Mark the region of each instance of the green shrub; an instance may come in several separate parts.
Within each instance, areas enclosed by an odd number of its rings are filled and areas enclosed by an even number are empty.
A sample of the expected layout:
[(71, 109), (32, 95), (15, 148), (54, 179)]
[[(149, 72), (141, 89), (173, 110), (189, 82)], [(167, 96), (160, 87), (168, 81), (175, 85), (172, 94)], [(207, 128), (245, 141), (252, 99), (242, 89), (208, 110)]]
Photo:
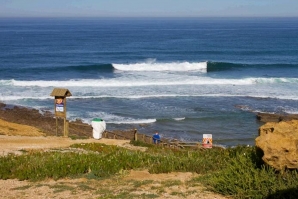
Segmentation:
[[(230, 152), (230, 158), (224, 170), (218, 170), (220, 171), (203, 176), (200, 180), (206, 185), (213, 188), (212, 190), (225, 195), (231, 195), (238, 199), (245, 198), (249, 199), (256, 198), (266, 198), (271, 194), (271, 198), (275, 198), (274, 194), (282, 190), (293, 188), (293, 189), (298, 187), (298, 176), (296, 171), (288, 171), (282, 174), (275, 171), (276, 170), (267, 166), (260, 165), (260, 159), (257, 154), (258, 152), (254, 147), (246, 148), (238, 147), (234, 149), (228, 149)], [(294, 197), (291, 198), (297, 198), (298, 194)]]
[(47, 178), (59, 179), (60, 178), (85, 175), (93, 178), (106, 177), (120, 173), (124, 170), (137, 169), (147, 169), (152, 173), (166, 173), (175, 171), (190, 172), (195, 172), (203, 175), (201, 177), (193, 179), (192, 183), (201, 182), (214, 191), (224, 195), (232, 196), (236, 198), (298, 198), (298, 175), (297, 171), (286, 171), (282, 173), (278, 173), (273, 169), (263, 165), (259, 151), (254, 147), (248, 147), (240, 146), (233, 148), (222, 149), (220, 148), (189, 150), (183, 150), (159, 147), (151, 147), (145, 152), (130, 150), (115, 146), (111, 146), (100, 144), (91, 143), (89, 144), (78, 144), (71, 146), (74, 148), (80, 148), (85, 150), (76, 150), (72, 152), (61, 151), (57, 152), (30, 152), (19, 156), (13, 155), (9, 155), (5, 157), (0, 157), (0, 179), (16, 178), (22, 180), (39, 180)]

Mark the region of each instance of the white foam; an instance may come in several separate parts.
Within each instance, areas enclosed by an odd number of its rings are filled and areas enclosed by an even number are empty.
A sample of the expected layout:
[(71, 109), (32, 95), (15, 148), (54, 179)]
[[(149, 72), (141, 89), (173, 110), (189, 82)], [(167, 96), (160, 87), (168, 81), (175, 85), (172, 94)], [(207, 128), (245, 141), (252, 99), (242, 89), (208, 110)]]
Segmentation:
[(152, 123), (156, 122), (156, 119), (142, 119), (138, 120), (132, 119), (131, 120), (115, 121), (107, 121), (106, 123), (121, 124), (139, 124), (148, 123)]
[(0, 96), (0, 100), (3, 101), (7, 101), (22, 100), (31, 99), (40, 100), (53, 99), (53, 97), (49, 96), (39, 96), (41, 97), (27, 96), (18, 95), (16, 96)]
[(123, 71), (199, 71), (206, 72), (207, 70), (207, 62), (199, 62), (195, 63), (185, 62), (179, 62), (163, 63), (159, 63), (154, 60), (150, 60), (150, 61), (142, 63), (126, 64), (112, 64), (115, 69)]
[[(298, 97), (281, 95), (279, 96), (266, 95), (250, 94), (233, 94), (219, 93), (209, 94), (203, 93), (205, 94), (159, 94), (137, 95), (89, 95), (84, 96), (74, 95), (67, 99), (69, 100), (80, 99), (96, 99), (109, 98), (130, 99), (135, 99), (156, 98), (167, 98), (184, 97), (250, 97), (263, 99), (270, 98), (274, 99), (291, 100), (298, 100)], [(11, 96), (0, 96), (0, 101), (6, 102), (10, 101), (23, 100), (31, 99), (36, 100), (44, 100), (53, 99), (53, 97), (49, 96), (42, 96), (36, 97), (30, 96), (30, 94), (23, 95), (23, 97), (20, 93), (19, 95)]]
[(152, 86), (166, 86), (189, 85), (242, 85), (265, 84), (293, 83), (298, 83), (298, 78), (255, 78), (233, 79), (219, 79), (207, 77), (169, 75), (170, 76), (152, 77), (153, 76), (135, 78), (133, 79), (129, 77), (124, 77), (116, 79), (84, 79), (74, 80), (74, 79), (62, 81), (41, 81), (43, 80), (35, 81), (7, 80), (2, 80), (1, 84), (8, 86), (29, 87), (129, 87)]
[[(88, 119), (86, 119), (92, 121), (92, 118), (99, 118), (103, 119), (106, 123), (113, 124), (137, 124), (148, 123), (152, 123), (156, 122), (156, 119), (136, 119), (128, 117), (124, 117), (109, 113), (103, 112), (92, 112), (88, 114)], [(89, 121), (88, 123), (90, 123)]]
[(184, 117), (180, 118), (172, 118), (177, 121), (184, 120), (186, 118)]
[(296, 108), (290, 108), (290, 109), (286, 107), (285, 109), (284, 107), (284, 112), (288, 114), (298, 114), (298, 109)]
[(298, 78), (286, 78), (280, 77), (282, 78), (253, 78), (253, 81), (257, 82), (255, 83), (263, 84), (267, 84), (282, 83), (298, 83)]

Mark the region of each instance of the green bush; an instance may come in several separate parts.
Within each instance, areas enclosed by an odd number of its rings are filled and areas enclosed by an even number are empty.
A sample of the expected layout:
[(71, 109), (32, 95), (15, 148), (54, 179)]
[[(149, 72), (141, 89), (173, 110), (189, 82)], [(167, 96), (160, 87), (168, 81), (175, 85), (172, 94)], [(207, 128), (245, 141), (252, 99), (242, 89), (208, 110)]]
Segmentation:
[[(246, 148), (238, 147), (234, 149), (228, 149), (230, 152), (230, 158), (227, 163), (226, 168), (217, 172), (213, 173), (204, 176), (199, 180), (206, 185), (212, 188), (212, 190), (225, 195), (231, 195), (235, 198), (260, 199), (269, 197), (272, 198), (281, 198), (281, 195), (276, 194), (282, 190), (291, 189), (297, 189), (298, 185), (298, 176), (296, 171), (287, 171), (284, 173), (279, 173), (274, 169), (264, 165), (260, 165), (260, 159), (257, 154), (258, 152), (254, 147)], [(298, 198), (297, 192), (296, 194), (294, 190), (293, 191), (296, 195), (288, 196), (284, 198)]]
[(17, 178), (21, 180), (38, 180), (47, 178), (51, 178), (58, 179), (67, 176), (75, 175), (80, 173), (84, 173), (88, 172), (89, 167), (95, 164), (97, 157), (93, 154), (80, 154), (72, 152), (63, 153), (59, 152), (50, 152), (42, 153), (38, 152), (36, 153), (32, 153), (19, 156), (15, 156), (11, 155), (5, 158), (1, 158), (0, 169), (0, 178), (4, 179), (11, 178)]
[(222, 149), (220, 148), (189, 150), (183, 150), (159, 147), (151, 147), (145, 152), (130, 150), (115, 146), (111, 146), (100, 144), (91, 143), (89, 144), (76, 144), (71, 147), (75, 148), (79, 148), (84, 150), (73, 150), (73, 152), (60, 151), (48, 152), (31, 152), (20, 156), (10, 155), (4, 157), (0, 157), (0, 179), (16, 178), (22, 180), (41, 180), (47, 178), (57, 179), (66, 177), (86, 175), (99, 178), (114, 175), (124, 170), (137, 169), (147, 169), (152, 173), (166, 173), (175, 171), (190, 172), (195, 172), (203, 175), (201, 177), (193, 179), (193, 183), (199, 182), (204, 184), (213, 191), (236, 198), (298, 198), (298, 175), (297, 171), (286, 171), (282, 173), (278, 173), (273, 169), (263, 165), (259, 151), (254, 147), (248, 147), (240, 146), (233, 148)]

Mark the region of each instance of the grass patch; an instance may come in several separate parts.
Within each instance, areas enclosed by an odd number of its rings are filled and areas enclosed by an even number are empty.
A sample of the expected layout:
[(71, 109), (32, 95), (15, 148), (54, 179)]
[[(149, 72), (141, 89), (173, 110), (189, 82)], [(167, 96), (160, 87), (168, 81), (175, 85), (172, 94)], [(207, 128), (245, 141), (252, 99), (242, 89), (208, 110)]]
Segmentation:
[(138, 141), (132, 140), (131, 139), (130, 144), (131, 144), (135, 146), (145, 147), (152, 148), (150, 147), (155, 147), (155, 145), (147, 143), (137, 140)]
[(89, 139), (89, 137), (87, 136), (82, 136), (74, 135), (70, 135), (69, 138), (73, 139), (71, 140), (85, 139)]
[(214, 173), (197, 178), (197, 180), (207, 186), (213, 191), (217, 192), (224, 195), (230, 195), (236, 198), (242, 199), (247, 198), (298, 198), (298, 175), (297, 171), (290, 171), (290, 170), (280, 173), (273, 169), (260, 163), (260, 161), (256, 151), (251, 148), (246, 149), (242, 147), (233, 152), (233, 156), (227, 162), (225, 168)]
[(53, 185), (48, 187), (54, 189), (54, 193), (57, 193), (67, 191), (73, 191), (76, 189), (73, 187), (68, 185), (62, 184), (56, 184), (58, 185)]
[(19, 187), (15, 188), (10, 189), (12, 190), (28, 190), (26, 189), (33, 187), (30, 185), (26, 185), (24, 186)]
[(81, 190), (82, 191), (94, 190), (96, 189), (88, 185), (81, 183), (77, 185), (77, 189)]
[(160, 196), (156, 194), (145, 194), (145, 193), (138, 195), (140, 194), (134, 194), (130, 192), (129, 192), (124, 191), (119, 193), (112, 195), (107, 196), (109, 197), (104, 197), (102, 198), (113, 199), (148, 199), (157, 198)]
[(178, 186), (182, 184), (183, 183), (179, 180), (169, 180), (161, 182), (162, 185), (168, 187), (174, 186)]
[(134, 187), (135, 188), (136, 188), (146, 185), (151, 184), (155, 181), (151, 180), (145, 180), (141, 181), (134, 181), (132, 182)]
[(185, 194), (180, 192), (174, 191), (170, 194), (174, 196), (179, 196), (183, 198), (187, 197), (186, 196)]
[[(12, 154), (4, 157), (0, 157), (0, 179), (9, 179), (30, 180), (35, 181), (49, 178), (58, 179), (68, 177), (80, 177), (84, 176), (88, 179), (102, 179), (110, 177), (115, 177), (117, 181), (121, 179), (121, 176), (126, 175), (125, 171), (133, 169), (147, 169), (152, 173), (185, 172), (195, 172), (203, 175), (188, 182), (188, 185), (195, 186), (200, 183), (204, 184), (208, 189), (218, 193), (236, 198), (298, 198), (298, 175), (297, 171), (286, 171), (279, 173), (273, 169), (263, 165), (259, 152), (253, 147), (248, 147), (240, 146), (233, 148), (224, 149), (220, 148), (191, 150), (185, 150), (157, 147), (149, 147), (146, 152), (128, 150), (120, 147), (101, 144), (89, 143), (91, 144), (76, 144), (71, 146), (74, 148), (80, 148), (93, 153), (65, 152), (32, 152), (17, 156)], [(102, 198), (132, 198), (136, 197), (130, 189), (113, 193), (109, 192), (105, 193), (106, 188), (98, 191), (102, 192)], [(165, 187), (178, 186), (183, 182), (177, 181), (166, 181), (159, 187), (150, 187), (160, 193), (164, 193)], [(151, 181), (129, 183), (136, 189), (151, 183)], [(73, 187), (61, 186), (54, 188), (58, 191), (71, 190)], [(155, 195), (145, 194), (140, 197), (146, 198), (155, 197)], [(91, 187), (86, 186), (81, 189), (88, 189)], [(174, 195), (180, 194), (173, 192)]]

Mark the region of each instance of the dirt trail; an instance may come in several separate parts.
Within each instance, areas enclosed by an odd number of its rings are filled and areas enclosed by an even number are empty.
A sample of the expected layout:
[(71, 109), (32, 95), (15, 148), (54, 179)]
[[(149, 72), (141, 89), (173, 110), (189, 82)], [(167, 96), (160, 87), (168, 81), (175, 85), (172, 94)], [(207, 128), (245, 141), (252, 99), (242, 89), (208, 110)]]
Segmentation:
[(22, 136), (12, 136), (0, 135), (0, 155), (7, 155), (8, 153), (21, 154), (23, 150), (31, 150), (37, 149), (44, 150), (49, 149), (66, 148), (73, 144), (80, 143), (101, 143), (109, 145), (116, 145), (125, 147), (129, 144), (129, 140), (119, 140), (107, 139), (103, 138), (99, 140), (93, 139), (87, 139), (73, 140), (69, 138), (57, 137), (53, 137), (49, 136), (45, 137), (41, 136), (36, 137)]

